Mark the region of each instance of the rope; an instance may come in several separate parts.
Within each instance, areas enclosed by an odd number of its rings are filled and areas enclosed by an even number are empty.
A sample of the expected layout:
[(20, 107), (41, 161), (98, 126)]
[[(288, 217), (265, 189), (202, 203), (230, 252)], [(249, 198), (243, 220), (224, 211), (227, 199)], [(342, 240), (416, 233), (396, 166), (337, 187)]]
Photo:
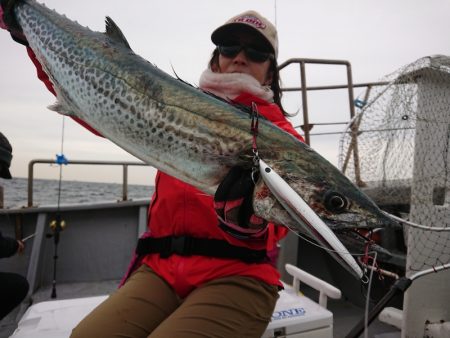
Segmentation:
[(449, 226), (439, 227), (427, 226), (418, 224), (401, 218), (382, 210), (383, 213), (388, 217), (400, 223), (414, 228), (419, 229), (426, 231), (445, 232), (450, 232), (450, 228)]

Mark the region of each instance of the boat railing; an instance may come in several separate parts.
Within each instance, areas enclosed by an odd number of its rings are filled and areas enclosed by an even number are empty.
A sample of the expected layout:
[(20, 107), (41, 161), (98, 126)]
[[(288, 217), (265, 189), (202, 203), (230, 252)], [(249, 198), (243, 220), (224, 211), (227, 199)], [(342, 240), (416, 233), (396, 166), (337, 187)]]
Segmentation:
[[(355, 115), (355, 110), (356, 102), (354, 96), (354, 88), (359, 87), (365, 87), (366, 91), (362, 102), (363, 106), (367, 101), (372, 87), (388, 84), (385, 82), (372, 82), (353, 84), (352, 68), (350, 62), (346, 60), (318, 59), (306, 58), (291, 58), (279, 65), (277, 69), (281, 70), (292, 64), (297, 64), (300, 68), (300, 81), (301, 87), (290, 87), (280, 88), (284, 92), (291, 92), (298, 91), (301, 93), (301, 97), (303, 116), (303, 125), (293, 127), (300, 127), (303, 131), (306, 144), (311, 145), (310, 139), (311, 131), (314, 125), (348, 125), (350, 122), (310, 123), (307, 93), (308, 91), (319, 90), (348, 89), (349, 118), (351, 122)], [(347, 83), (340, 85), (316, 86), (307, 87), (306, 74), (306, 64), (316, 64), (329, 65), (346, 66)], [(345, 157), (344, 164), (342, 170), (345, 173), (351, 154), (354, 158), (355, 176), (357, 184), (362, 184), (360, 169), (357, 141), (358, 129), (359, 127), (357, 123), (353, 123), (350, 129), (352, 136), (352, 142)], [(331, 133), (322, 133), (322, 135), (337, 134), (333, 132)]]
[[(128, 200), (128, 166), (150, 166), (143, 162), (119, 161), (101, 161), (79, 160), (70, 160), (63, 164), (78, 165), (97, 165), (118, 166), (122, 166), (122, 201)], [(37, 164), (54, 164), (56, 163), (54, 159), (36, 159), (29, 162), (28, 169), (28, 197), (27, 206), (32, 208), (33, 204), (33, 194), (34, 172), (34, 166)]]
[[(355, 109), (354, 88), (366, 88), (365, 97), (363, 101), (367, 99), (373, 87), (387, 84), (387, 82), (375, 82), (353, 83), (352, 69), (350, 61), (344, 60), (322, 59), (305, 58), (291, 58), (280, 64), (277, 69), (281, 70), (291, 65), (298, 65), (300, 74), (300, 87), (282, 87), (280, 91), (287, 92), (300, 92), (301, 94), (302, 109), (303, 115), (303, 124), (300, 126), (303, 130), (306, 143), (310, 145), (310, 131), (314, 125), (329, 125), (348, 124), (349, 122), (312, 123), (309, 122), (310, 118), (308, 104), (308, 98), (307, 94), (309, 91), (328, 90), (348, 89), (349, 114), (350, 120), (355, 116)], [(316, 64), (329, 65), (346, 66), (347, 84), (316, 86), (308, 86), (306, 78), (306, 64)], [(327, 135), (332, 133), (324, 133), (320, 135)]]

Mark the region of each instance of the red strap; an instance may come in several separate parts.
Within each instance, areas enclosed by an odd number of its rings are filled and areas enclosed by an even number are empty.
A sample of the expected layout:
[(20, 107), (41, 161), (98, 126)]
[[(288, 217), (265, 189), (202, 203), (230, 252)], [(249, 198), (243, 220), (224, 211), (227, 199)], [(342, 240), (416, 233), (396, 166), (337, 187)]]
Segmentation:
[(258, 154), (257, 145), (257, 140), (259, 124), (259, 114), (257, 106), (253, 101), (252, 103), (252, 113), (251, 128), (251, 132), (253, 136), (252, 149), (254, 154)]

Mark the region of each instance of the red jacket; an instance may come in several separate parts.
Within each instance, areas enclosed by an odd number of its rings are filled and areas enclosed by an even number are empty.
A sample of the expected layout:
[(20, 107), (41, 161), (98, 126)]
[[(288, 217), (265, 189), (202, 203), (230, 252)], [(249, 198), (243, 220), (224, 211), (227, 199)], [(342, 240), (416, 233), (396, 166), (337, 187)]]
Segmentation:
[[(263, 239), (252, 239), (242, 240), (232, 236), (222, 230), (218, 225), (218, 220), (213, 205), (213, 197), (205, 194), (192, 186), (159, 171), (156, 176), (155, 191), (149, 209), (148, 234), (152, 237), (177, 236), (188, 236), (200, 238), (217, 239), (225, 240), (233, 245), (256, 249), (265, 249), (269, 251), (275, 248), (278, 241), (286, 235), (288, 230), (284, 227), (270, 224), (267, 234)], [(157, 253), (145, 255), (143, 262), (149, 266), (172, 286), (180, 296), (184, 297), (197, 286), (214, 279), (232, 275), (238, 275), (256, 278), (273, 285), (281, 285), (279, 280), (280, 276), (276, 268), (269, 263), (245, 263), (239, 260), (215, 258), (202, 256), (181, 256), (174, 254), (167, 258), (163, 258)], [(298, 134), (284, 116), (277, 105), (269, 103), (250, 94), (244, 93), (234, 100), (249, 107), (253, 101), (257, 104), (259, 113), (276, 125), (292, 134), (302, 141), (302, 137)]]

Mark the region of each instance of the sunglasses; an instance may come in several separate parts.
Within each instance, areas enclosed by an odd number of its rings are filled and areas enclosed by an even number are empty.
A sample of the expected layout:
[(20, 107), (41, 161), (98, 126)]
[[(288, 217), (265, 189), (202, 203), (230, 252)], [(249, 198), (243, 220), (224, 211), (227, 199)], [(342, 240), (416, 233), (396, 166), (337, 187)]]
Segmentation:
[(223, 56), (227, 58), (233, 58), (239, 54), (243, 50), (246, 56), (250, 61), (260, 63), (264, 62), (270, 59), (274, 59), (274, 55), (272, 53), (268, 52), (261, 51), (251, 47), (244, 46), (238, 45), (232, 46), (217, 46), (219, 53)]

